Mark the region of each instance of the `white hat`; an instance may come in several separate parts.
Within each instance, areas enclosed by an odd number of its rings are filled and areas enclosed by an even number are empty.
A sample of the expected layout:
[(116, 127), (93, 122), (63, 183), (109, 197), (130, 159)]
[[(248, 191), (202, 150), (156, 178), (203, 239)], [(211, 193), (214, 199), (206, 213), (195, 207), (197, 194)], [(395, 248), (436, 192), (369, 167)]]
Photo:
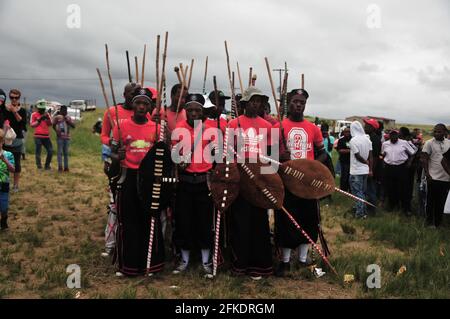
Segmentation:
[(208, 95), (203, 95), (204, 99), (205, 97), (205, 102), (203, 106), (203, 108), (207, 109), (210, 108), (216, 107), (217, 106), (213, 104), (209, 98)]

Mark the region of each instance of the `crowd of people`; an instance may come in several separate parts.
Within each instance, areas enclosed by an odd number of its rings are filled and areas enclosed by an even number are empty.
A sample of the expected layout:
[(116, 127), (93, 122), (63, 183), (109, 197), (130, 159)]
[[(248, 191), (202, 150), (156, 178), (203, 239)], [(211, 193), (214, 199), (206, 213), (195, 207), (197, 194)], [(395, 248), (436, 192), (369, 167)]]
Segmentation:
[[(337, 140), (335, 148), (339, 154), (338, 164), (340, 179), (340, 189), (345, 190), (350, 190), (356, 195), (365, 198), (378, 207), (382, 207), (389, 212), (397, 209), (402, 211), (406, 216), (416, 215), (426, 217), (427, 224), (431, 227), (438, 227), (441, 223), (450, 180), (446, 163), (450, 156), (448, 130), (444, 124), (437, 124), (433, 129), (433, 138), (425, 142), (420, 129), (415, 129), (411, 132), (407, 127), (394, 128), (383, 130), (383, 122), (367, 118), (364, 122), (364, 126), (357, 122), (352, 123), (350, 128), (344, 128), (341, 137)], [(358, 203), (354, 209), (356, 217), (366, 218), (370, 212), (375, 213), (375, 208), (370, 206), (366, 209), (366, 205)], [(416, 194), (417, 204), (414, 210), (412, 203), (414, 194)]]
[[(433, 130), (433, 138), (425, 143), (417, 131), (410, 133), (407, 128), (384, 130), (381, 123), (367, 117), (362, 124), (355, 120), (349, 128), (344, 129), (340, 138), (335, 141), (326, 122), (316, 126), (305, 118), (304, 113), (309, 94), (305, 89), (295, 89), (286, 94), (287, 114), (281, 122), (270, 116), (269, 97), (252, 85), (235, 99), (235, 119), (227, 119), (223, 112), (226, 100), (231, 98), (218, 90), (206, 95), (191, 92), (180, 84), (173, 85), (170, 92), (171, 103), (157, 112), (156, 105), (157, 92), (151, 88), (144, 88), (136, 83), (128, 83), (123, 90), (124, 102), (106, 110), (102, 123), (101, 139), (103, 159), (110, 186), (108, 220), (105, 230), (106, 243), (104, 256), (112, 256), (117, 269), (116, 276), (153, 275), (161, 271), (167, 261), (165, 242), (169, 244), (178, 261), (172, 270), (174, 274), (182, 274), (192, 263), (192, 256), (200, 256), (202, 270), (207, 276), (212, 273), (213, 238), (216, 232), (222, 230), (220, 249), (230, 259), (232, 273), (236, 275), (249, 275), (254, 281), (273, 274), (283, 276), (290, 270), (292, 250), (297, 250), (298, 263), (303, 267), (312, 264), (308, 254), (311, 242), (295, 228), (287, 216), (276, 209), (274, 213), (274, 241), (279, 261), (274, 269), (270, 226), (267, 210), (256, 205), (240, 194), (224, 214), (225, 225), (216, 230), (215, 225), (219, 213), (211, 197), (209, 176), (216, 164), (206, 149), (215, 139), (201, 133), (210, 127), (222, 133), (230, 129), (239, 129), (243, 138), (243, 144), (235, 143), (234, 147), (242, 147), (247, 160), (262, 153), (258, 141), (265, 140), (269, 153), (278, 150), (280, 162), (299, 159), (317, 160), (327, 166), (333, 175), (332, 152), (336, 149), (339, 154), (337, 171), (342, 189), (379, 207), (382, 202), (389, 211), (399, 208), (408, 216), (412, 211), (411, 200), (415, 181), (428, 188), (423, 206), (430, 226), (436, 227), (440, 225), (450, 184), (449, 165), (450, 143), (446, 126), (438, 123)], [(146, 155), (161, 140), (186, 160), (176, 163), (173, 175), (177, 177), (177, 183), (169, 205), (154, 215), (149, 214), (139, 193), (139, 168)], [(313, 241), (324, 238), (320, 226), (320, 200), (302, 198), (285, 189), (284, 205)], [(357, 201), (353, 210), (355, 218), (366, 218), (370, 212), (362, 201)], [(175, 147), (185, 137), (193, 144), (181, 155)], [(275, 129), (280, 139), (274, 142), (269, 135)], [(181, 137), (176, 131), (181, 129), (188, 133)]]
[(10, 89), (8, 97), (11, 103), (7, 103), (7, 96), (4, 90), (0, 89), (0, 173), (0, 194), (1, 230), (8, 229), (8, 213), (10, 186), (10, 172), (13, 176), (12, 186), (11, 188), (12, 192), (18, 192), (21, 173), (21, 161), (26, 159), (25, 140), (28, 129), (28, 125), (34, 129), (35, 155), (36, 165), (38, 169), (42, 169), (41, 155), (43, 145), (47, 152), (45, 164), (45, 169), (50, 171), (53, 152), (53, 148), (50, 136), (50, 128), (54, 129), (56, 133), (57, 144), (58, 172), (69, 171), (69, 166), (68, 161), (69, 153), (70, 129), (75, 127), (73, 120), (67, 114), (67, 107), (63, 105), (60, 108), (53, 116), (47, 110), (47, 104), (45, 100), (36, 101), (34, 113), (31, 108), (27, 111), (20, 102), (21, 96), (20, 90), (16, 89)]

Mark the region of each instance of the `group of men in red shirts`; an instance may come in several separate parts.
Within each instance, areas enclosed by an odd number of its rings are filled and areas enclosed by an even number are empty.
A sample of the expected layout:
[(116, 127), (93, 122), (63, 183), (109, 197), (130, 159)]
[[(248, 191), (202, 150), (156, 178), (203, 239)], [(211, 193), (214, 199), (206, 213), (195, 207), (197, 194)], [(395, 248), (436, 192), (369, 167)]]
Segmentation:
[[(110, 183), (111, 200), (106, 234), (106, 249), (104, 256), (113, 255), (118, 269), (116, 276), (152, 275), (161, 271), (165, 261), (165, 217), (170, 217), (173, 234), (172, 241), (179, 259), (172, 273), (177, 274), (183, 273), (188, 269), (194, 254), (201, 254), (201, 270), (208, 275), (213, 271), (211, 266), (213, 242), (215, 211), (209, 188), (208, 175), (214, 166), (214, 145), (219, 145), (226, 130), (232, 130), (239, 141), (233, 141), (234, 151), (247, 161), (262, 154), (270, 155), (272, 151), (280, 152), (279, 161), (295, 159), (314, 159), (325, 161), (326, 155), (320, 129), (303, 117), (309, 94), (303, 89), (295, 89), (287, 94), (288, 116), (281, 122), (264, 120), (267, 115), (264, 111), (269, 98), (253, 85), (243, 92), (238, 106), (243, 113), (228, 121), (223, 114), (226, 99), (231, 99), (221, 91), (213, 91), (208, 95), (192, 94), (178, 83), (171, 88), (171, 104), (158, 113), (155, 107), (156, 93), (148, 88), (141, 88), (139, 84), (129, 83), (124, 88), (125, 102), (105, 111), (101, 137), (103, 148), (110, 151), (105, 162), (105, 170), (111, 178), (114, 167), (120, 166), (122, 173), (120, 179)], [(230, 248), (231, 270), (234, 275), (248, 275), (255, 280), (274, 274), (271, 235), (267, 210), (254, 205), (240, 195), (225, 214), (227, 227), (225, 237)], [(167, 143), (172, 146), (172, 158), (176, 164), (177, 183), (173, 203), (157, 219), (152, 249), (149, 250), (150, 216), (144, 212), (137, 193), (137, 173), (140, 161), (158, 140), (161, 128), (158, 123), (164, 123)], [(309, 266), (308, 254), (309, 244), (306, 238), (296, 230), (284, 214), (275, 210), (275, 243), (279, 251), (280, 259), (275, 274), (282, 276), (290, 270), (291, 249), (298, 249), (299, 265)], [(313, 240), (318, 238), (320, 209), (318, 201), (299, 198), (286, 191), (284, 204)], [(147, 264), (149, 251), (151, 251), (151, 266)], [(116, 109), (120, 129), (116, 123)], [(181, 144), (188, 146), (179, 148)]]

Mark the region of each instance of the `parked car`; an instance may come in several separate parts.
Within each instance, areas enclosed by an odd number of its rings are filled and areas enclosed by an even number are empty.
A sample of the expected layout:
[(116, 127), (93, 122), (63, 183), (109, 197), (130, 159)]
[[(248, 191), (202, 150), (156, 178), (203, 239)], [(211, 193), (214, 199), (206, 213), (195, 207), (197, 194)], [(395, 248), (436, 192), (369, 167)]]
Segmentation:
[(85, 100), (73, 100), (69, 103), (69, 107), (75, 109), (79, 109), (81, 111), (86, 111), (87, 109), (87, 105)]

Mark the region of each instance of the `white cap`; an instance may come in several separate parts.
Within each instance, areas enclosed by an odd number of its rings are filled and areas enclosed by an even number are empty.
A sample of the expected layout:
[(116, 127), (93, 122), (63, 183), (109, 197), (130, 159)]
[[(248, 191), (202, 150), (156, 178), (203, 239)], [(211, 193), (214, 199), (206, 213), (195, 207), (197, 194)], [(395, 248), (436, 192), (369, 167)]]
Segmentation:
[(202, 107), (206, 109), (216, 107), (211, 101), (208, 96), (209, 95), (203, 95), (204, 99), (205, 97), (205, 102), (203, 106)]

